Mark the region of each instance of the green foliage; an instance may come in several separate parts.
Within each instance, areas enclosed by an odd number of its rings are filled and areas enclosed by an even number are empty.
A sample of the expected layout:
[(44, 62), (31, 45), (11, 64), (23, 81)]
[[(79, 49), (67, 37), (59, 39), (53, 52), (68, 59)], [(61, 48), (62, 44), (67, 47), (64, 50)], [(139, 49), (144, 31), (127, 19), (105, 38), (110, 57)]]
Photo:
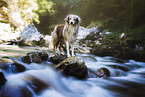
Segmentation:
[(103, 25), (102, 21), (93, 21), (87, 26), (88, 28), (95, 27)]
[(37, 3), (39, 7), (37, 11), (39, 14), (47, 14), (45, 13), (50, 12), (52, 15), (54, 11), (52, 8), (53, 4), (51, 1), (45, 0), (37, 0)]
[(131, 37), (136, 39), (137, 40), (145, 41), (145, 17), (145, 0), (60, 0), (10, 0), (4, 0), (9, 3), (8, 10), (14, 12), (19, 12), (24, 21), (27, 23), (31, 22), (33, 18), (33, 20), (38, 23), (40, 22), (40, 24), (36, 25), (42, 32), (46, 32), (46, 34), (50, 33), (53, 29), (56, 24), (63, 24), (64, 22), (64, 18), (69, 14), (75, 14), (80, 16), (82, 20), (81, 26), (88, 27), (90, 28), (94, 26), (98, 26), (101, 25), (106, 29), (114, 33), (119, 34), (123, 32), (124, 32), (128, 35), (131, 35)]
[(28, 24), (33, 22), (33, 20), (38, 23), (40, 23), (39, 18), (39, 14), (45, 14), (48, 10), (48, 12), (53, 13), (53, 10), (51, 8), (53, 3), (51, 1), (43, 0), (4, 0), (6, 1), (8, 5), (7, 10), (8, 14), (11, 13), (16, 14), (14, 13), (18, 13), (23, 21), (24, 21), (26, 27), (27, 24), (28, 26)]

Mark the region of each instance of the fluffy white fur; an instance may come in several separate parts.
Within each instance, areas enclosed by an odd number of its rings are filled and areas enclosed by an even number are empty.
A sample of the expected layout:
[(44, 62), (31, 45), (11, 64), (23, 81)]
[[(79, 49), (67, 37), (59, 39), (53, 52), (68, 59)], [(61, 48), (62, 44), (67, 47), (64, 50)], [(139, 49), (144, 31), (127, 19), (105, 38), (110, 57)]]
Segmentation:
[(67, 56), (70, 57), (71, 56), (70, 53), (69, 46), (71, 46), (72, 54), (72, 56), (76, 56), (74, 54), (74, 45), (77, 39), (78, 34), (79, 24), (81, 21), (80, 17), (76, 15), (68, 15), (65, 19), (66, 23), (63, 30), (63, 33), (66, 39), (65, 38), (67, 52)]
[[(74, 51), (74, 45), (77, 39), (78, 33), (79, 25), (81, 22), (81, 20), (79, 16), (75, 15), (69, 15), (64, 19), (66, 23), (65, 24), (63, 27), (63, 29), (61, 32), (62, 24), (61, 26), (59, 25), (56, 26), (52, 34), (53, 43), (54, 47), (53, 52), (53, 55), (55, 51), (55, 47), (58, 47), (54, 45), (59, 45), (59, 49), (61, 53), (62, 52), (60, 48), (62, 45), (62, 43), (65, 43), (66, 45), (67, 53), (67, 57), (70, 57), (71, 55), (74, 56), (75, 56)], [(71, 46), (72, 53), (70, 56), (70, 53), (69, 46)]]

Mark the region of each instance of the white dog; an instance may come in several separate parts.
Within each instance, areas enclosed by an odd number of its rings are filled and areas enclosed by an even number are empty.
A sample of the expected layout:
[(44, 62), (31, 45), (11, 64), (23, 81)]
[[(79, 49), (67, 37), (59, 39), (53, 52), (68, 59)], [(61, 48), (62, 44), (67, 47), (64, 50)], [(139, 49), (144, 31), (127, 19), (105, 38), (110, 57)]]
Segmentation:
[(71, 56), (70, 53), (69, 46), (71, 46), (72, 52), (72, 56), (75, 56), (74, 53), (74, 45), (77, 39), (78, 33), (79, 25), (81, 21), (80, 17), (76, 15), (69, 15), (64, 19), (66, 23), (65, 25), (57, 25), (52, 33), (53, 50), (53, 56), (55, 52), (55, 50), (58, 46), (60, 51), (62, 54), (62, 50), (61, 50), (64, 43), (66, 44), (67, 53), (67, 57), (70, 57)]

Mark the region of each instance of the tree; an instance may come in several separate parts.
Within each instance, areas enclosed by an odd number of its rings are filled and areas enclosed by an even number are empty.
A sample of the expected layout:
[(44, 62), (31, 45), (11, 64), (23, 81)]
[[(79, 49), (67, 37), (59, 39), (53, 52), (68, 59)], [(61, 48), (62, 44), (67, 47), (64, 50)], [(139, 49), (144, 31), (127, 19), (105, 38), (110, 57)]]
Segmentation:
[(46, 11), (47, 10), (50, 12), (54, 12), (51, 9), (52, 3), (51, 1), (43, 0), (5, 0), (5, 3), (6, 1), (8, 5), (9, 6), (4, 8), (6, 13), (7, 13), (9, 18), (9, 22), (10, 22), (16, 27), (24, 26), (22, 27), (24, 27), (33, 22), (33, 20), (38, 23), (40, 23), (39, 18), (39, 14), (44, 14)]

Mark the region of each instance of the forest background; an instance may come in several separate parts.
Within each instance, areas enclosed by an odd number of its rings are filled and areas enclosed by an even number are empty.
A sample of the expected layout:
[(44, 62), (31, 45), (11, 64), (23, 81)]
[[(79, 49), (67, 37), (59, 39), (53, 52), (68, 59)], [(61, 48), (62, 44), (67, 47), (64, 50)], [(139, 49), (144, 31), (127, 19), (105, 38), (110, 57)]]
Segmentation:
[[(1, 14), (4, 18), (0, 20), (0, 22), (7, 23), (11, 23), (13, 27), (17, 28), (21, 26), (19, 25), (26, 26), (29, 24), (33, 22), (40, 32), (44, 34), (48, 34), (50, 35), (55, 26), (55, 25), (64, 23), (64, 18), (69, 14), (75, 14), (81, 17), (82, 21), (81, 26), (88, 28), (99, 26), (100, 26), (105, 30), (112, 32), (112, 34), (107, 36), (102, 43), (103, 44), (99, 47), (104, 47), (104, 45), (108, 45), (113, 44), (112, 48), (115, 47), (115, 49), (120, 48), (117, 50), (123, 49), (125, 52), (125, 50), (130, 51), (130, 49), (136, 49), (137, 47), (140, 49), (137, 49), (139, 53), (143, 56), (145, 56), (145, 4), (145, 0), (60, 0), (8, 0), (1, 0), (0, 3), (0, 8), (2, 8)], [(19, 19), (17, 19), (20, 23), (15, 23), (14, 18), (16, 18), (17, 17), (12, 17), (14, 13), (17, 14), (13, 16), (18, 16)], [(123, 33), (124, 33), (125, 37), (124, 39), (120, 39), (120, 41), (118, 37)]]

